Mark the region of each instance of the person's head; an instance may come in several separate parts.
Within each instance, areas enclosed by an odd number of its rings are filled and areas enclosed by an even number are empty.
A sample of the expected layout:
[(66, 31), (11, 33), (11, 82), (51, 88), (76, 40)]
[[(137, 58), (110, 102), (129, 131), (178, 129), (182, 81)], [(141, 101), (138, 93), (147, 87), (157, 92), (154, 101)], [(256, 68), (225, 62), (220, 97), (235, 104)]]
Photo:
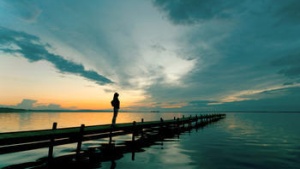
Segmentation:
[(118, 97), (120, 95), (118, 93), (114, 93), (114, 98)]

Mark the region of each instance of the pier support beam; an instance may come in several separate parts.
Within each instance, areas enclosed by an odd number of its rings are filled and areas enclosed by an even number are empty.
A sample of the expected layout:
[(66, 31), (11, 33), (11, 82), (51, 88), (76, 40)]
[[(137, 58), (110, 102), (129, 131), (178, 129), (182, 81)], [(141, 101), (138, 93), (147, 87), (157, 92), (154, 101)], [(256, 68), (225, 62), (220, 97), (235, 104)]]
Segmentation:
[(76, 160), (78, 161), (79, 160), (81, 148), (82, 142), (84, 131), (85, 126), (83, 123), (80, 128), (78, 139), (77, 147), (76, 152)]
[[(48, 158), (49, 162), (53, 159), (53, 151), (54, 143), (55, 139), (54, 141), (54, 136), (51, 136), (49, 148), (48, 154)], [(56, 130), (57, 128), (57, 124), (58, 123), (54, 122), (52, 127), (52, 131)]]
[(133, 121), (132, 130), (132, 142), (131, 146), (132, 152), (132, 161), (136, 160), (135, 159), (135, 150), (136, 146), (135, 148), (135, 142), (136, 128), (136, 121)]
[[(143, 140), (144, 136), (144, 132), (143, 127), (140, 128), (142, 129), (140, 129), (141, 131), (141, 137)], [(144, 120), (142, 117), (141, 122), (141, 126), (142, 126), (143, 126)]]

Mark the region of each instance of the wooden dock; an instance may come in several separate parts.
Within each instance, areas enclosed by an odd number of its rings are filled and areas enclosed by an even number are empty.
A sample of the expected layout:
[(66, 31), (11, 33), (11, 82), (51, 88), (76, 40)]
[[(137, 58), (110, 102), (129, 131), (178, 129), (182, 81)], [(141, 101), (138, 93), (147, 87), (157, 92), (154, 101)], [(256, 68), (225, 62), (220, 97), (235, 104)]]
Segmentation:
[(57, 129), (57, 124), (53, 122), (53, 128), (46, 130), (40, 130), (28, 131), (14, 132), (0, 133), (0, 155), (10, 153), (36, 149), (41, 148), (49, 148), (48, 154), (48, 158), (51, 159), (53, 155), (53, 149), (55, 146), (73, 143), (77, 143), (76, 152), (77, 157), (80, 154), (82, 142), (84, 141), (105, 138), (109, 138), (108, 145), (112, 144), (112, 137), (122, 135), (132, 134), (132, 143), (136, 142), (138, 137), (143, 138), (152, 133), (162, 133), (167, 134), (179, 132), (196, 127), (203, 126), (208, 124), (219, 120), (225, 117), (225, 114), (210, 114), (191, 117), (193, 116), (188, 117), (176, 118), (169, 120), (165, 120), (161, 119), (158, 121), (144, 121), (143, 119), (139, 122), (127, 123), (117, 124), (113, 128), (110, 124), (102, 125), (88, 126), (82, 125), (79, 127), (65, 128), (61, 128)]

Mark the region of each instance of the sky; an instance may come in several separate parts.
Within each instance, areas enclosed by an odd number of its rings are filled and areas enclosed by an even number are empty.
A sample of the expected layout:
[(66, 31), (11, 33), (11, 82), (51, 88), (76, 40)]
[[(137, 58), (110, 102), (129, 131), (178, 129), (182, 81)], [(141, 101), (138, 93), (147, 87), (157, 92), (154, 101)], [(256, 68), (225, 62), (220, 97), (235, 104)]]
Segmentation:
[(98, 0), (91, 1), (70, 0), (0, 0), (0, 107), (35, 109), (111, 109), (110, 102), (115, 91), (120, 94), (121, 110), (220, 111), (300, 111), (300, 40), (299, 36), (300, 24), (300, 1), (296, 0), (275, 1), (271, 0), (233, 0), (229, 1), (217, 0)]

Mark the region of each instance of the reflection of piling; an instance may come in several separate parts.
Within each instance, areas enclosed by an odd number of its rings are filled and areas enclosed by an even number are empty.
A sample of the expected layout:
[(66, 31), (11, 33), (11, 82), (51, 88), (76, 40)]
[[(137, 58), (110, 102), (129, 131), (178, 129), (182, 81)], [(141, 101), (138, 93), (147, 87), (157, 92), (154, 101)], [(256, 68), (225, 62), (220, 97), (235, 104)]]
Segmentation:
[(109, 144), (113, 143), (112, 142), (112, 138), (113, 128), (115, 126), (112, 125), (110, 130), (109, 137)]
[(136, 121), (133, 121), (132, 130), (132, 142), (131, 146), (132, 152), (132, 160), (136, 159), (135, 158), (135, 146), (136, 148), (135, 141), (135, 137), (137, 133), (136, 125)]

